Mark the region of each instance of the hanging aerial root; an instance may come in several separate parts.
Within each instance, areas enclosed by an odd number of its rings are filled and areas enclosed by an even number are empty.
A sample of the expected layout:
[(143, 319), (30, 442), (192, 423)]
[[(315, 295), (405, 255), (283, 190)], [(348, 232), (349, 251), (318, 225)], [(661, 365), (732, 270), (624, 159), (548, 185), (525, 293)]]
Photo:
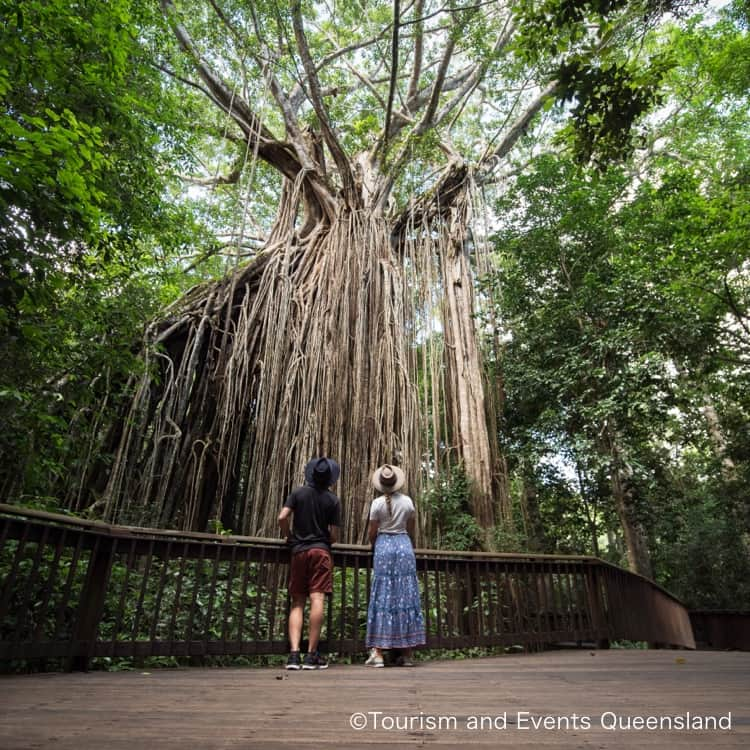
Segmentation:
[[(496, 446), (488, 437), (481, 354), (475, 325), (472, 270), (464, 247), (472, 210), (469, 199), (454, 201), (451, 211), (420, 212), (402, 227), (402, 236), (394, 244), (392, 228), (383, 217), (349, 209), (307, 228), (304, 238), (295, 232), (301, 198), (300, 184), (287, 188), (275, 228), (262, 254), (231, 277), (195, 288), (151, 327), (144, 349), (144, 369), (123, 425), (102, 502), (107, 519), (205, 530), (212, 518), (238, 533), (275, 537), (277, 512), (289, 490), (301, 481), (304, 464), (315, 454), (335, 457), (343, 467), (337, 490), (344, 503), (344, 541), (364, 542), (373, 468), (394, 461), (406, 469), (409, 491), (417, 497), (423, 484), (461, 464), (472, 481), (471, 511), (488, 529), (494, 522), (493, 474), (498, 466)], [(421, 508), (420, 533), (433, 535), (428, 512)]]
[[(213, 516), (240, 533), (275, 535), (277, 511), (289, 489), (300, 481), (304, 464), (311, 456), (324, 453), (338, 458), (343, 468), (338, 490), (346, 504), (344, 539), (362, 540), (366, 524), (366, 509), (371, 498), (370, 471), (386, 460), (405, 465), (415, 492), (419, 485), (421, 452), (416, 391), (412, 381), (413, 355), (408, 339), (408, 305), (401, 264), (393, 258), (387, 224), (362, 212), (342, 212), (333, 225), (314, 230), (301, 240), (290, 232), (230, 282), (225, 280), (190, 292), (153, 330), (144, 355), (151, 364), (136, 392), (106, 492), (106, 517), (137, 522), (203, 528)], [(293, 225), (292, 206), (278, 221)]]

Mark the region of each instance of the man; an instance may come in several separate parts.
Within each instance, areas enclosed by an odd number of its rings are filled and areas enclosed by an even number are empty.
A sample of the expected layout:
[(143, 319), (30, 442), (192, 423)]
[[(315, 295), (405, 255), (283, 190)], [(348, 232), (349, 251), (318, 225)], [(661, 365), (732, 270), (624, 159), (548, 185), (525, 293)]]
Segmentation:
[[(337, 481), (340, 471), (338, 464), (329, 457), (313, 458), (305, 468), (305, 485), (295, 489), (286, 500), (278, 518), (282, 533), (293, 547), (290, 569), (289, 592), (292, 600), (288, 625), (290, 649), (286, 670), (325, 669), (329, 664), (319, 653), (318, 648), (324, 613), (325, 596), (333, 591), (333, 564), (330, 546), (338, 540), (338, 529), (341, 524), (341, 505), (339, 499), (328, 489)], [(310, 598), (309, 648), (304, 663), (300, 658), (300, 646), (306, 600)], [(293, 516), (293, 531), (289, 526)]]

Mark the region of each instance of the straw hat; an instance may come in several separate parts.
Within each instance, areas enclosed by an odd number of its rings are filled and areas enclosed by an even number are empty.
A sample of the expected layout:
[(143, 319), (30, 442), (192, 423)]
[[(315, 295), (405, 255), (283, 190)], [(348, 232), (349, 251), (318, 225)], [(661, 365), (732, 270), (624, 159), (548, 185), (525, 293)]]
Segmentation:
[(377, 469), (374, 473), (372, 479), (372, 483), (377, 490), (384, 493), (393, 494), (403, 487), (406, 479), (403, 470), (398, 467), (386, 464)]

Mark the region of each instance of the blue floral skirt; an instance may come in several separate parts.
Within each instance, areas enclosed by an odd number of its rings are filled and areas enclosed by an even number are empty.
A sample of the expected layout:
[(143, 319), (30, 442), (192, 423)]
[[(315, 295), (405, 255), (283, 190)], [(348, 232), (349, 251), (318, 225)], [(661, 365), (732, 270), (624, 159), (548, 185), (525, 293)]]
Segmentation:
[(407, 648), (424, 644), (426, 640), (420, 593), (416, 573), (416, 560), (408, 534), (379, 534), (375, 541), (373, 575), (368, 611), (366, 645), (370, 647), (389, 648)]

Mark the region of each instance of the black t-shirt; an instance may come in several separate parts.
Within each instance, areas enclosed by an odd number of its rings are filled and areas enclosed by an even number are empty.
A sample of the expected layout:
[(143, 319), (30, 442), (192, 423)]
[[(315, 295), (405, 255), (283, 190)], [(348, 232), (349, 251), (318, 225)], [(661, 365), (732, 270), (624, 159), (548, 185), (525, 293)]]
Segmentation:
[(328, 490), (306, 485), (297, 488), (290, 494), (284, 503), (284, 507), (290, 508), (293, 512), (293, 525), (291, 541), (293, 554), (312, 548), (330, 549), (330, 538), (328, 526), (341, 526), (341, 505), (338, 497)]

